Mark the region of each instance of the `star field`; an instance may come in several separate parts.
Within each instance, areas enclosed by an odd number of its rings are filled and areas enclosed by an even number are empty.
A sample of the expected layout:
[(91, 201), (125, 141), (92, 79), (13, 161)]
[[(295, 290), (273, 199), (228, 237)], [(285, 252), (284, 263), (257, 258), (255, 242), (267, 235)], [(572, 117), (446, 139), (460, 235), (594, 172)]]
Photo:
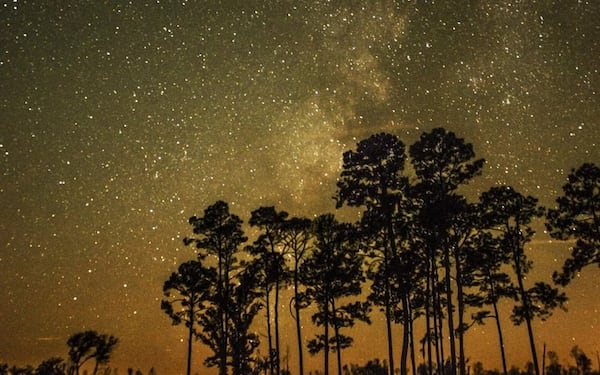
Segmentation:
[[(483, 175), (470, 187), (469, 194), (486, 190), (494, 184), (510, 184), (522, 193), (537, 196), (543, 205), (552, 206), (571, 168), (600, 160), (598, 73), (600, 3), (595, 1), (512, 1), (483, 2), (427, 1), (172, 1), (60, 2), (1, 0), (0, 5), (0, 249), (0, 363), (35, 364), (52, 356), (66, 356), (66, 337), (88, 327), (113, 334), (122, 339), (112, 365), (122, 368), (155, 366), (160, 375), (182, 374), (185, 330), (173, 326), (160, 310), (161, 284), (181, 262), (195, 257), (192, 250), (182, 245), (182, 238), (191, 232), (186, 220), (219, 199), (229, 202), (232, 211), (247, 221), (250, 211), (262, 205), (273, 205), (294, 215), (310, 216), (334, 210), (333, 195), (344, 152), (371, 134), (383, 131), (395, 133), (408, 145), (431, 128), (443, 126), (473, 144), (477, 156), (487, 160)], [(587, 301), (594, 292), (592, 268), (565, 290), (571, 299), (569, 312), (540, 325), (564, 334), (556, 340), (543, 336), (561, 354), (575, 344), (593, 351), (599, 344), (588, 332), (600, 332), (599, 301)], [(545, 279), (559, 267), (570, 245), (551, 242), (541, 232), (533, 245), (536, 274)], [(490, 326), (474, 330), (483, 342), (496, 343)], [(357, 350), (353, 353), (359, 363), (384, 353)]]

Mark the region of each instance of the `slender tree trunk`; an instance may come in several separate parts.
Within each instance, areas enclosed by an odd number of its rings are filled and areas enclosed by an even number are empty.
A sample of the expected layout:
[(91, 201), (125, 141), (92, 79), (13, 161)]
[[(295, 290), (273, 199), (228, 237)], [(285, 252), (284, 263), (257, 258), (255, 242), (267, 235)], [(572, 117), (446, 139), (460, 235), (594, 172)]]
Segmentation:
[(432, 277), (431, 257), (428, 257), (427, 261), (427, 265), (426, 276), (427, 274), (426, 285), (425, 312), (426, 316), (426, 333), (427, 355), (428, 374), (431, 375), (433, 374), (432, 347), (432, 335), (431, 318), (433, 314), (432, 307), (435, 305), (433, 301), (432, 284)]
[(232, 361), (231, 359), (232, 371), (232, 375), (243, 375), (242, 373), (243, 367), (242, 363), (243, 361), (242, 356), (242, 352), (238, 346), (241, 340), (240, 334), (236, 329), (232, 333), (233, 337), (232, 338), (232, 348), (231, 352)]
[(391, 278), (390, 262), (392, 257), (396, 255), (396, 250), (393, 226), (393, 211), (394, 209), (393, 202), (387, 192), (387, 187), (382, 187), (382, 195), (384, 196), (386, 221), (387, 225), (386, 232), (386, 242), (384, 250), (385, 274), (386, 281), (385, 286), (385, 301), (386, 307), (385, 311), (386, 315), (386, 326), (388, 338), (388, 350), (390, 370), (390, 375), (394, 375), (394, 359), (391, 322), (391, 293), (388, 280)]
[[(339, 340), (339, 327), (337, 324), (337, 320), (334, 320), (334, 330), (336, 341), (336, 353), (337, 365), (338, 375), (342, 375), (342, 367), (341, 352), (341, 348)], [(333, 316), (336, 317), (336, 313), (335, 300), (331, 300), (333, 301), (331, 302), (332, 308)]]
[(270, 289), (268, 285), (266, 287), (265, 299), (266, 305), (266, 313), (265, 311), (266, 317), (267, 328), (268, 350), (268, 362), (269, 374), (274, 375), (273, 347), (273, 343), (271, 321), (271, 315), (270, 311), (271, 307), (270, 302)]
[[(532, 357), (535, 373), (536, 375), (540, 375), (540, 372), (535, 342), (532, 325), (530, 314), (531, 313), (531, 309), (528, 296), (524, 286), (520, 260), (519, 253), (521, 246), (518, 244), (512, 244), (516, 247), (513, 250), (513, 256), (515, 264), (515, 272), (517, 277), (518, 283), (519, 291), (525, 311), (525, 320), (527, 328)], [(517, 232), (520, 229), (517, 227)]]
[(466, 375), (466, 366), (465, 360), (464, 339), (465, 329), (464, 320), (464, 314), (465, 310), (464, 297), (462, 274), (462, 270), (460, 262), (460, 250), (458, 246), (455, 250), (455, 264), (456, 276), (457, 296), (458, 318), (458, 330), (459, 352), (459, 367), (458, 367), (460, 375)]
[(403, 314), (402, 318), (403, 322), (403, 337), (401, 353), (400, 360), (400, 375), (407, 375), (407, 363), (409, 343), (410, 322), (410, 318), (407, 301), (408, 297), (407, 295), (402, 295), (402, 306)]
[[(410, 344), (411, 362), (412, 374), (415, 375), (417, 374), (417, 368), (415, 354), (414, 332), (414, 329), (412, 315), (412, 309), (410, 309), (410, 313), (408, 314), (410, 315), (409, 324), (410, 329), (409, 336)], [(409, 307), (410, 308), (410, 304)]]
[(545, 375), (546, 363), (546, 343), (544, 342), (543, 348), (542, 365), (541, 369), (542, 373), (542, 375)]
[(532, 354), (534, 369), (536, 371), (536, 375), (540, 375), (540, 371), (539, 366), (536, 349), (531, 320), (530, 318), (527, 318), (526, 321), (529, 338)]
[[(432, 353), (431, 334), (432, 336), (431, 319), (431, 305), (430, 300), (432, 297), (430, 285), (431, 276), (428, 269), (427, 274), (426, 289), (425, 308), (426, 330), (425, 342), (427, 349), (427, 360), (428, 374), (432, 375), (433, 371)], [(425, 356), (425, 353), (422, 354)]]
[(451, 374), (455, 375), (457, 367), (456, 364), (456, 353), (454, 321), (453, 316), (454, 315), (453, 311), (452, 292), (451, 273), (450, 251), (446, 243), (444, 246), (444, 258), (445, 278), (447, 313), (447, 322), (449, 337), (450, 358), (451, 364)]
[(409, 299), (408, 308), (408, 338), (410, 349), (410, 363), (413, 375), (417, 375), (417, 364), (415, 356), (415, 333), (413, 323), (413, 316), (412, 307)]
[(522, 279), (519, 278), (519, 286), (523, 300), (526, 305), (525, 311), (527, 315), (525, 319), (528, 333), (530, 346), (532, 354), (532, 357), (534, 368), (536, 375), (540, 375), (540, 372), (538, 360), (536, 348), (531, 319), (528, 314), (530, 313), (530, 309), (529, 305), (528, 298), (524, 289)]
[(277, 271), (275, 290), (274, 314), (275, 328), (275, 349), (276, 353), (275, 360), (275, 364), (276, 374), (278, 375), (281, 373), (280, 354), (280, 344), (279, 321), (279, 289), (280, 285), (279, 276), (279, 271)]
[(328, 320), (329, 314), (329, 298), (326, 294), (325, 312), (324, 319), (324, 375), (329, 375), (329, 318)]
[(437, 367), (437, 373), (441, 375), (443, 374), (444, 360), (443, 331), (443, 317), (441, 297), (441, 292), (439, 288), (440, 284), (438, 281), (439, 277), (437, 265), (434, 258), (434, 278), (433, 280), (434, 286), (433, 290), (434, 294), (434, 332)]
[(437, 365), (437, 371), (439, 375), (444, 375), (445, 359), (444, 341), (443, 332), (443, 314), (442, 310), (440, 293), (438, 292), (437, 296), (438, 300), (437, 309), (437, 321), (435, 329), (436, 345)]
[(225, 360), (224, 368), (226, 374), (228, 372), (227, 367), (227, 363), (228, 349), (231, 342), (230, 331), (231, 331), (229, 322), (230, 316), (229, 312), (230, 306), (230, 289), (229, 285), (230, 277), (230, 265), (229, 260), (226, 264), (225, 277), (226, 277), (225, 290), (225, 337), (224, 344), (225, 342), (224, 354), (223, 356)]
[[(393, 347), (392, 336), (391, 319), (390, 296), (389, 284), (386, 283), (385, 287), (385, 291), (386, 297), (385, 295), (386, 302), (385, 306), (386, 324), (386, 328), (388, 345), (389, 369), (389, 374), (392, 375), (394, 374), (394, 370)], [(387, 266), (386, 264), (386, 274), (387, 272)]]
[(456, 346), (454, 334), (454, 306), (452, 302), (452, 280), (450, 276), (450, 251), (447, 246), (444, 246), (444, 269), (446, 273), (445, 277), (446, 285), (446, 297), (447, 299), (446, 304), (448, 312), (448, 333), (450, 344), (450, 363), (452, 367), (450, 370), (452, 374), (456, 374)]
[[(194, 307), (193, 303), (191, 303), (189, 314), (189, 324), (188, 339), (187, 354), (187, 358), (186, 375), (191, 375), (192, 348), (194, 321), (195, 314)], [(195, 298), (193, 291), (189, 299), (194, 302)]]
[(219, 304), (221, 322), (220, 323), (221, 333), (220, 331), (221, 336), (219, 339), (220, 343), (219, 348), (219, 375), (227, 375), (227, 342), (228, 326), (227, 322), (228, 318), (226, 310), (227, 308), (226, 296), (228, 295), (227, 290), (227, 284), (225, 276), (224, 277), (225, 272), (223, 269), (223, 258), (222, 254), (219, 254), (218, 268), (219, 282), (219, 288), (218, 295), (220, 299)]
[(506, 375), (508, 374), (507, 367), (505, 351), (504, 342), (499, 315), (497, 304), (495, 301), (493, 302), (494, 316), (498, 333), (500, 350), (501, 352), (501, 357), (503, 369), (503, 374)]
[(299, 279), (298, 260), (296, 260), (294, 268), (294, 303), (296, 323), (296, 329), (298, 344), (298, 349), (299, 371), (299, 375), (304, 375), (303, 362), (303, 351), (301, 330), (300, 311), (300, 307), (298, 302), (299, 290)]

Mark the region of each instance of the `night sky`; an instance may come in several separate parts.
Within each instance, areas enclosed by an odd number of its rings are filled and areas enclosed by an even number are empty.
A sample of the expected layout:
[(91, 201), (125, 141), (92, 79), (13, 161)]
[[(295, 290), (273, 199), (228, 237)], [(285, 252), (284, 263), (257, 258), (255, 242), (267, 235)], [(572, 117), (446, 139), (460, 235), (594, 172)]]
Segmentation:
[[(231, 211), (247, 221), (251, 209), (271, 204), (298, 217), (334, 211), (335, 183), (341, 168), (342, 154), (373, 133), (384, 131), (398, 135), (407, 146), (433, 127), (444, 127), (473, 144), (477, 156), (487, 160), (483, 173), (464, 192), (472, 196), (496, 184), (509, 184), (522, 193), (535, 195), (544, 206), (553, 206), (569, 171), (585, 162), (600, 162), (599, 97), (600, 1), (523, 1), (227, 1), (44, 1), (0, 0), (0, 363), (36, 365), (51, 356), (67, 357), (66, 339), (84, 328), (113, 334), (122, 340), (110, 364), (124, 373), (128, 366), (146, 372), (153, 365), (159, 375), (175, 375), (185, 372), (185, 327), (174, 327), (160, 308), (163, 283), (182, 261), (194, 258), (194, 249), (183, 246), (182, 238), (192, 233), (186, 220), (219, 199), (229, 202)], [(571, 297), (567, 313), (559, 311), (545, 323), (535, 325), (540, 351), (544, 342), (566, 362), (569, 348), (578, 344), (591, 358), (600, 347), (600, 328), (597, 267), (588, 268), (564, 290)], [(532, 278), (548, 281), (569, 251), (570, 244), (550, 240), (539, 221), (538, 232), (528, 251), (535, 263)], [(344, 352), (345, 362), (361, 363), (385, 355), (382, 315), (373, 313), (374, 326), (357, 325), (355, 348)], [(467, 355), (492, 367), (500, 367), (496, 332), (491, 324), (472, 328), (467, 335)], [(511, 328), (506, 314), (508, 362), (522, 367), (528, 359), (525, 327)], [(290, 367), (295, 356), (295, 335), (284, 336), (283, 347), (290, 346)], [(198, 342), (194, 363), (199, 372), (206, 351)], [(322, 360), (309, 358), (309, 368), (317, 369)]]

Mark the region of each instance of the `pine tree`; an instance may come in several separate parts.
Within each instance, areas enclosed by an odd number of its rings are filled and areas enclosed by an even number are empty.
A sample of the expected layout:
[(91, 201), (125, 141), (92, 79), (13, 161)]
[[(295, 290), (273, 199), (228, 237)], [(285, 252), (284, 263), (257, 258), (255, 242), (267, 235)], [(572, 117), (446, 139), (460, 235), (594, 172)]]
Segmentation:
[(567, 285), (574, 276), (586, 266), (595, 264), (600, 266), (600, 167), (590, 163), (585, 163), (576, 170), (572, 170), (568, 177), (568, 183), (563, 186), (563, 195), (556, 199), (559, 208), (548, 210), (546, 226), (551, 236), (561, 240), (566, 240), (572, 238), (576, 239), (576, 243), (573, 247), (571, 256), (565, 261), (561, 272), (556, 272), (553, 276), (554, 281), (562, 286)]
[[(342, 329), (353, 326), (356, 319), (370, 323), (368, 316), (368, 304), (359, 301), (349, 302), (346, 298), (361, 295), (361, 285), (365, 280), (362, 269), (362, 259), (359, 255), (357, 246), (354, 239), (354, 229), (348, 224), (338, 223), (330, 213), (316, 218), (313, 223), (313, 230), (316, 241), (314, 251), (310, 256), (301, 266), (301, 273), (303, 277), (303, 283), (306, 287), (302, 298), (309, 303), (315, 303), (317, 310), (312, 316), (312, 322), (319, 326), (324, 328), (323, 334), (319, 334), (308, 343), (309, 353), (314, 354), (324, 351), (324, 369), (325, 375), (329, 375), (329, 351), (335, 351), (337, 355), (338, 373), (341, 375), (341, 350), (352, 345), (353, 338), (341, 333)], [(345, 304), (339, 302), (343, 297)], [(333, 334), (329, 332), (333, 328)]]

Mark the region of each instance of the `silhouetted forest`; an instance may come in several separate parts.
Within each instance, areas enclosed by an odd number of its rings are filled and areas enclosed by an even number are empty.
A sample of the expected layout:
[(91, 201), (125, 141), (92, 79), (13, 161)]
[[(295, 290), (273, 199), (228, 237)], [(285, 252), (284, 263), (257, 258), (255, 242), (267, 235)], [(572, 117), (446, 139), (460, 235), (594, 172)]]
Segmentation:
[[(408, 149), (396, 135), (381, 133), (368, 137), (343, 154), (343, 165), (334, 199), (336, 208), (352, 207), (360, 212), (360, 220), (353, 223), (339, 221), (334, 214), (325, 213), (312, 218), (294, 217), (271, 206), (257, 208), (250, 213), (249, 226), (256, 235), (252, 241), (246, 236), (242, 219), (230, 211), (227, 203), (220, 200), (205, 208), (203, 215), (189, 218), (191, 234), (183, 243), (194, 248), (198, 258), (181, 264), (164, 283), (161, 307), (175, 325), (184, 325), (187, 335), (187, 375), (192, 375), (193, 345), (205, 345), (212, 353), (203, 359), (205, 366), (218, 368), (219, 374), (329, 374), (331, 362), (339, 374), (502, 375), (593, 375), (592, 360), (576, 345), (569, 354), (575, 364), (564, 367), (552, 350), (539, 357), (540, 349), (534, 335), (532, 321), (547, 319), (555, 309), (563, 308), (568, 296), (560, 288), (568, 285), (575, 275), (587, 265), (600, 265), (600, 168), (589, 162), (571, 171), (554, 208), (545, 209), (534, 196), (524, 195), (509, 186), (492, 186), (472, 202), (460, 190), (483, 172), (484, 160), (476, 158), (472, 145), (441, 127), (422, 134)], [(93, 375), (110, 375), (109, 359), (119, 340), (112, 336), (89, 331), (73, 335), (68, 341), (68, 361), (54, 357), (34, 368), (0, 367), (0, 374), (78, 374), (83, 363), (93, 363)], [(534, 265), (525, 250), (534, 235), (533, 222), (542, 219), (552, 238), (576, 240), (569, 258), (552, 276), (554, 284), (532, 279), (529, 273)], [(383, 314), (385, 322), (386, 353), (360, 366), (343, 359), (343, 350), (353, 345), (353, 327), (357, 321), (369, 323), (373, 314)], [(474, 324), (492, 324), (497, 334), (501, 370), (485, 370), (481, 363), (468, 363), (470, 348), (465, 345), (464, 335)], [(295, 319), (296, 353), (298, 368), (290, 369), (282, 361), (280, 308), (283, 287), (294, 291), (289, 306)], [(511, 366), (504, 350), (503, 332), (506, 324), (522, 325), (527, 334), (531, 361), (523, 371)], [(322, 355), (322, 371), (308, 371), (304, 365), (305, 355)], [(302, 314), (310, 314), (313, 336), (309, 337), (300, 323)], [(509, 316), (501, 316), (497, 304), (504, 299), (514, 305)], [(423, 336), (417, 337), (412, 325), (419, 320), (426, 328)], [(392, 335), (394, 325), (402, 326), (400, 338)], [(259, 344), (268, 349), (265, 356), (258, 353)], [(417, 362), (419, 351), (424, 360)]]
[[(532, 320), (545, 320), (568, 300), (561, 289), (585, 266), (600, 263), (600, 168), (588, 163), (571, 172), (554, 209), (544, 209), (535, 197), (523, 195), (510, 186), (492, 186), (471, 203), (460, 190), (483, 172), (484, 160), (476, 158), (472, 145), (441, 127), (425, 133), (408, 148), (396, 135), (383, 133), (371, 135), (343, 154), (343, 165), (334, 199), (337, 208), (348, 206), (361, 211), (358, 223), (341, 223), (333, 214), (325, 213), (312, 219), (296, 217), (274, 207), (260, 207), (251, 212), (249, 224), (259, 235), (249, 244), (240, 217), (230, 212), (227, 202), (218, 201), (206, 208), (203, 216), (188, 219), (193, 235), (184, 239), (184, 243), (195, 248), (198, 260), (186, 262), (165, 282), (162, 308), (176, 324), (183, 323), (188, 330), (187, 375), (191, 374), (192, 345), (198, 340), (213, 353), (203, 360), (206, 366), (219, 368), (219, 374), (289, 373), (282, 368), (279, 311), (282, 288), (293, 287), (291, 305), (296, 325), (298, 369), (293, 372), (304, 375), (304, 354), (323, 356), (323, 374), (328, 375), (331, 362), (336, 364), (337, 374), (349, 373), (342, 356), (344, 349), (353, 345), (352, 328), (357, 321), (369, 323), (372, 314), (382, 312), (386, 321), (387, 355), (384, 367), (390, 370), (364, 370), (370, 373), (429, 374), (466, 375), (469, 350), (464, 341), (465, 332), (475, 324), (493, 323), (498, 334), (498, 351), (504, 375), (516, 371), (508, 367), (503, 338), (504, 324), (523, 325), (528, 334), (532, 366), (526, 371), (536, 375), (552, 371), (539, 361)], [(549, 235), (560, 240), (576, 239), (571, 256), (553, 276), (554, 285), (532, 279), (529, 273), (534, 265), (524, 249), (534, 236), (533, 222), (544, 218)], [(319, 333), (308, 338), (300, 325), (300, 316), (311, 305), (310, 319)], [(514, 305), (509, 317), (500, 316), (498, 302), (504, 298)], [(265, 330), (267, 356), (258, 355), (260, 324)], [(421, 319), (427, 328), (423, 337), (415, 337), (413, 323)], [(393, 325), (402, 325), (402, 336), (396, 339), (392, 334)], [(424, 355), (425, 363), (416, 363), (417, 349)], [(580, 372), (590, 373), (590, 366), (577, 365)], [(574, 348), (573, 358), (584, 358), (578, 348)], [(394, 354), (399, 351), (400, 363), (394, 363)], [(547, 357), (556, 366), (556, 357)]]

